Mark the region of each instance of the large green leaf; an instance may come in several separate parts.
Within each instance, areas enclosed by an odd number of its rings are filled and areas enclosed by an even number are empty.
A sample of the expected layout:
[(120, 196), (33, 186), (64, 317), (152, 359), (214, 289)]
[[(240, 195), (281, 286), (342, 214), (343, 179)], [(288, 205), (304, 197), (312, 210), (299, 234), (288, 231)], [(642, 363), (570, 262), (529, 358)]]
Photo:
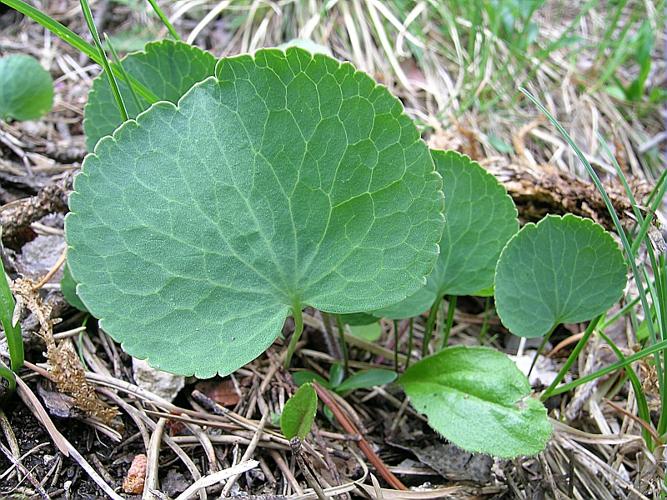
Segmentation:
[[(214, 74), (216, 60), (213, 55), (198, 48), (182, 42), (163, 40), (165, 41), (147, 43), (143, 51), (130, 54), (121, 60), (125, 71), (160, 99), (175, 103), (195, 84)], [(87, 149), (92, 152), (99, 139), (112, 133), (122, 122), (120, 114), (106, 75), (101, 73), (93, 82), (84, 111), (84, 120), (83, 124)], [(129, 116), (133, 118), (151, 105), (138, 94), (136, 100), (123, 78), (116, 78)]]
[(433, 303), (444, 295), (470, 295), (492, 287), (497, 260), (505, 244), (518, 230), (516, 207), (504, 188), (493, 175), (468, 157), (453, 151), (441, 151), (433, 150), (432, 154), (437, 170), (443, 178), (443, 188), (445, 196), (445, 216), (447, 223), (440, 242), (440, 254), (433, 271), (424, 287), (402, 302), (375, 312), (383, 317), (398, 319), (416, 316), (430, 308)]
[(536, 224), (528, 224), (507, 244), (498, 262), (495, 281), (495, 297), (497, 311), (503, 323), (512, 333), (524, 337), (539, 337), (548, 333), (558, 324), (586, 321), (605, 311), (620, 299), (626, 282), (626, 267), (619, 247), (610, 234), (593, 221), (568, 214), (564, 216), (548, 216)]
[(220, 61), (214, 76), (196, 85), (175, 105), (162, 102), (120, 127), (111, 138), (101, 140), (76, 180), (66, 224), (69, 263), (80, 297), (106, 330), (132, 355), (144, 358), (163, 370), (206, 377), (230, 373), (261, 354), (278, 336), (288, 313), (308, 305), (334, 314), (371, 310), (399, 301), (422, 286), (435, 261), (443, 225), (441, 181), (423, 141), (397, 99), (352, 65), (294, 48), (284, 52), (272, 49)]
[(284, 436), (288, 439), (293, 439), (295, 436), (302, 440), (306, 437), (311, 430), (317, 409), (317, 395), (315, 390), (310, 383), (301, 386), (287, 402), (284, 407), (281, 415), (280, 424), (281, 430)]
[(22, 54), (15, 54), (0, 58), (0, 119), (32, 120), (40, 118), (51, 110), (53, 99), (53, 83), (50, 75), (35, 58)]
[(398, 379), (417, 410), (426, 414), (430, 426), (456, 445), (469, 451), (485, 453), (504, 458), (536, 454), (544, 448), (551, 434), (551, 429), (544, 406), (530, 395), (530, 385), (527, 379), (506, 355), (489, 348), (457, 346), (448, 348), (413, 365)]

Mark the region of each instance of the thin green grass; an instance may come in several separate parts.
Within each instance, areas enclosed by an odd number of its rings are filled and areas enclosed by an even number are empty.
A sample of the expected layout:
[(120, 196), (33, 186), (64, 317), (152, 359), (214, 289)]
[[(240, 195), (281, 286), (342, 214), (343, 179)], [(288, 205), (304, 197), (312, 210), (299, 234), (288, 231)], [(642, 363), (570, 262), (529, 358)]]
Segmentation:
[(107, 45), (112, 56), (113, 61), (120, 71), (123, 79), (128, 87), (133, 101), (136, 109), (142, 109), (140, 102), (134, 88), (132, 87), (131, 83), (130, 76), (125, 69), (122, 64), (116, 51), (111, 42), (110, 38), (105, 34), (105, 41)]
[(100, 59), (117, 105), (122, 121), (127, 121), (129, 117), (115, 77), (101, 42), (98, 31), (93, 18), (92, 12), (89, 5), (88, 0), (80, 0), (80, 4), (83, 12), (84, 18), (99, 54)]
[(171, 22), (168, 19), (168, 18), (159, 6), (156, 0), (148, 0), (148, 1), (156, 14), (167, 29), (170, 34), (175, 40), (180, 41), (181, 39)]
[(6, 379), (12, 392), (15, 390), (16, 384), (14, 373), (22, 368), (25, 360), (22, 334), (20, 324), (14, 321), (14, 314), (16, 305), (1, 259), (0, 261), (0, 324), (2, 324), (8, 347), (10, 362), (10, 367), (7, 367), (0, 359), (0, 377)]
[(24, 350), (20, 324), (14, 321), (13, 317), (15, 308), (15, 302), (2, 264), (0, 261), (0, 322), (3, 327), (7, 341), (10, 358), (11, 368), (14, 372), (23, 367), (24, 361)]
[[(664, 346), (667, 329), (664, 313), (667, 309), (665, 301), (664, 274), (664, 258), (656, 258), (647, 234), (647, 224), (640, 210), (623, 172), (613, 156), (609, 155), (624, 186), (638, 223), (639, 230), (636, 236), (643, 238), (632, 242), (624, 229), (605, 189), (597, 174), (572, 138), (542, 104), (524, 88), (520, 90), (534, 103), (560, 133), (581, 161), (604, 201), (624, 249), (626, 260), (632, 271), (632, 275), (638, 290), (638, 298), (645, 315), (651, 346), (641, 351), (644, 355), (639, 358), (632, 356), (625, 358), (615, 344), (612, 348), (622, 361), (611, 366), (628, 367), (627, 372), (636, 395), (640, 416), (650, 427), (651, 421), (645, 395), (641, 384), (629, 363), (650, 354), (654, 354), (654, 364), (658, 377), (662, 409), (657, 430), (659, 436), (664, 434), (667, 427), (667, 420), (664, 409), (667, 401), (667, 381), (664, 368), (666, 352), (664, 348), (655, 350), (655, 346)], [(584, 383), (613, 372), (609, 367), (587, 376), (581, 377), (574, 382), (557, 387), (589, 340), (600, 318), (591, 322), (583, 337), (577, 344), (557, 378), (543, 394), (543, 399), (566, 391)], [(639, 247), (635, 241), (646, 245), (653, 274), (658, 286), (652, 281), (644, 265), (637, 262), (637, 254)], [(660, 193), (664, 193), (664, 180), (656, 186), (655, 191), (659, 194), (653, 198), (661, 201)], [(644, 437), (650, 449), (653, 449), (652, 437), (644, 431)], [(659, 322), (656, 330), (653, 319), (654, 315)], [(608, 146), (602, 141), (603, 147), (610, 153)], [(636, 322), (632, 322), (636, 331)], [(630, 309), (631, 318), (634, 311)]]
[[(44, 13), (21, 0), (0, 0), (0, 2), (23, 14), (39, 24), (88, 57), (93, 61), (102, 66), (105, 58), (101, 58), (98, 49), (57, 21)], [(135, 91), (150, 103), (156, 103), (159, 99), (152, 92), (134, 78), (130, 77), (131, 86), (135, 89)], [(118, 78), (122, 77), (122, 73), (115, 65), (111, 65), (114, 76)]]

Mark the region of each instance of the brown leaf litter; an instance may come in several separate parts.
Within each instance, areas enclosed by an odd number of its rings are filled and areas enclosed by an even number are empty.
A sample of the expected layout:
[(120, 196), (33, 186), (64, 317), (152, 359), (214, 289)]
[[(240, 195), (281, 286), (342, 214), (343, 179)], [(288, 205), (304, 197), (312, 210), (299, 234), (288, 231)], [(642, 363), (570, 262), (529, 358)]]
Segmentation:
[(53, 334), (53, 326), (59, 322), (59, 318), (51, 319), (52, 306), (44, 302), (35, 288), (35, 283), (28, 279), (17, 279), (12, 286), (12, 290), (17, 298), (17, 310), (24, 306), (37, 317), (40, 327), (38, 334), (45, 342), (47, 350), (46, 355), (49, 365), (49, 371), (59, 391), (69, 395), (73, 398), (75, 407), (82, 411), (87, 415), (98, 419), (109, 425), (118, 414), (117, 409), (106, 404), (97, 395), (93, 387), (86, 379), (84, 369), (70, 340), (66, 338), (57, 344)]

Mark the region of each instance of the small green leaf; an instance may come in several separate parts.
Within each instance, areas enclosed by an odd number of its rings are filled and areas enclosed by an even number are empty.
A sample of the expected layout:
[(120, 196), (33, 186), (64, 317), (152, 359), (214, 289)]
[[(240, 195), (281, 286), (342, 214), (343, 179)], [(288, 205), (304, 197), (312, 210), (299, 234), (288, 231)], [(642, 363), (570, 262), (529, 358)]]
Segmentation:
[(514, 152), (513, 146), (507, 143), (501, 138), (492, 134), (488, 134), (487, 138), (491, 146), (499, 152), (501, 153), (510, 154)]
[(459, 447), (472, 452), (479, 452), (505, 458), (535, 454), (543, 450), (551, 434), (551, 429), (544, 406), (530, 395), (530, 385), (527, 379), (506, 355), (489, 348), (457, 346), (448, 348), (413, 365), (400, 377), (399, 381), (415, 408), (426, 415), (430, 426)]
[(76, 292), (76, 283), (72, 277), (67, 262), (64, 267), (63, 274), (60, 285), (62, 294), (70, 305), (82, 311), (87, 312), (87, 309), (79, 297)]
[(316, 382), (326, 388), (330, 388), (329, 382), (317, 373), (307, 370), (300, 370), (292, 373), (292, 377), (295, 384), (298, 386), (314, 382)]
[(604, 87), (605, 92), (615, 99), (622, 100), (626, 99), (626, 94), (624, 89), (618, 85), (609, 85)]
[(266, 351), (280, 333), (286, 318), (294, 309), (309, 306), (335, 314), (372, 310), (400, 301), (420, 288), (433, 267), (444, 222), (442, 184), (426, 146), (397, 98), (351, 65), (295, 48), (282, 52), (271, 48), (219, 61), (215, 76), (194, 85), (176, 105), (161, 101), (99, 142), (76, 178), (66, 222), (69, 264), (80, 297), (103, 327), (127, 352), (167, 371), (204, 378), (232, 372)]
[[(162, 100), (176, 103), (196, 83), (214, 74), (216, 60), (213, 55), (196, 47), (182, 42), (165, 40), (146, 44), (144, 51), (129, 54), (120, 61), (128, 74)], [(122, 122), (117, 105), (106, 77), (103, 72), (93, 82), (84, 111), (84, 120), (83, 124), (87, 149), (92, 152), (99, 139), (112, 133)], [(133, 94), (125, 81), (117, 77), (119, 87), (130, 118), (134, 118), (151, 105), (147, 101)]]
[(329, 372), (329, 385), (335, 389), (342, 381), (345, 375), (345, 371), (343, 367), (340, 363), (335, 363), (331, 365)]
[(15, 54), (0, 58), (0, 119), (30, 120), (38, 119), (50, 111), (53, 103), (53, 83), (50, 75), (35, 58), (22, 54)]
[(496, 273), (495, 288), (496, 309), (504, 325), (514, 334), (524, 337), (540, 337), (548, 333), (558, 324), (586, 321), (607, 310), (620, 299), (626, 283), (626, 267), (619, 247), (610, 234), (593, 221), (569, 214), (564, 216), (548, 216), (537, 224), (528, 224), (508, 243), (499, 260)]
[(344, 381), (336, 388), (336, 392), (342, 393), (359, 389), (365, 389), (388, 384), (394, 381), (397, 376), (396, 372), (384, 369), (376, 369), (372, 369), (362, 370), (352, 375)]
[(416, 316), (429, 309), (438, 298), (446, 295), (469, 295), (492, 287), (497, 260), (505, 244), (518, 230), (518, 224), (516, 207), (504, 188), (493, 175), (468, 157), (453, 151), (431, 151), (432, 154), (437, 170), (443, 178), (443, 188), (445, 195), (445, 218), (447, 222), (440, 243), (440, 253), (434, 269), (424, 287), (401, 303), (376, 311), (378, 315), (393, 319), (400, 319)]
[(349, 326), (350, 333), (354, 336), (370, 342), (374, 342), (381, 338), (382, 332), (382, 328), (377, 319), (374, 323), (366, 325), (353, 326)]
[(301, 386), (287, 402), (284, 407), (280, 420), (281, 431), (286, 438), (291, 440), (295, 437), (299, 437), (302, 441), (311, 430), (317, 410), (317, 395), (315, 390), (311, 384), (306, 384)]

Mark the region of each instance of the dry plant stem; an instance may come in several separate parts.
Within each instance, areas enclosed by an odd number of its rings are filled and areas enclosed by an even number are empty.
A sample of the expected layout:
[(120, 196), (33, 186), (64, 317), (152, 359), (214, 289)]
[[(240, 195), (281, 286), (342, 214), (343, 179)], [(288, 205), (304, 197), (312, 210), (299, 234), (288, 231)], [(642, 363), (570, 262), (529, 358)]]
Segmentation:
[(274, 461), (285, 477), (291, 486), (294, 491), (299, 495), (303, 495), (303, 491), (291, 472), (290, 469), (282, 457), (280, 453), (275, 450), (271, 450), (270, 454)]
[(45, 409), (35, 395), (21, 378), (17, 376), (17, 380), (18, 394), (26, 405), (47, 430), (56, 446), (62, 454), (75, 460), (96, 484), (105, 492), (107, 496), (113, 500), (123, 500), (101, 477), (95, 470), (60, 432), (56, 428)]
[(663, 445), (663, 441), (653, 427), (651, 426), (640, 418), (610, 400), (606, 399), (605, 398), (605, 402), (615, 410), (625, 416), (636, 422), (638, 424), (648, 432), (650, 433), (657, 446)]
[(0, 208), (0, 224), (3, 228), (2, 240), (6, 242), (17, 238), (22, 230), (33, 222), (51, 213), (58, 213), (67, 211), (67, 198), (70, 190), (73, 176), (69, 174), (63, 181), (56, 184), (51, 184), (45, 187), (36, 195), (32, 197), (19, 200)]
[[(14, 457), (18, 460), (21, 454), (19, 446), (16, 438), (12, 428), (5, 414), (0, 407), (0, 426), (7, 441), (10, 449)], [(16, 472), (12, 472), (7, 479), (12, 479), (15, 473)]]
[(38, 481), (28, 469), (14, 456), (10, 450), (5, 447), (1, 442), (0, 444), (0, 450), (12, 464), (24, 474), (28, 479), (35, 489), (41, 498), (46, 500), (50, 500), (49, 496)]
[(194, 483), (176, 498), (176, 500), (187, 500), (193, 497), (197, 491), (205, 491), (205, 488), (221, 482), (235, 475), (241, 474), (259, 466), (259, 462), (253, 460), (246, 462), (242, 462), (237, 465), (221, 471), (216, 472), (207, 476), (201, 478)]
[(48, 282), (57, 272), (64, 263), (66, 259), (67, 249), (64, 249), (57, 261), (51, 269), (33, 286), (33, 290), (38, 290)]
[[(240, 461), (242, 463), (249, 461), (254, 453), (262, 435), (264, 427), (268, 419), (269, 413), (267, 410), (263, 415), (258, 428), (253, 437), (250, 443), (246, 449)], [(241, 474), (236, 474), (229, 479), (225, 485), (221, 493), (220, 498), (226, 498), (233, 486), (239, 478)]]
[(301, 447), (301, 441), (299, 437), (295, 437), (290, 442), (290, 446), (297, 463), (308, 484), (315, 492), (319, 500), (328, 500), (328, 499), (319, 483), (312, 474), (306, 464), (303, 455)]
[(31, 411), (37, 419), (46, 429), (58, 450), (68, 458), (69, 454), (68, 442), (64, 437), (57, 429), (51, 420), (48, 414), (38, 399), (29, 387), (20, 377), (16, 376), (17, 388), (17, 393), (23, 402)]
[(160, 450), (160, 446), (166, 422), (166, 418), (160, 418), (152, 435), (150, 441), (147, 458), (147, 469), (142, 498), (144, 500), (154, 500), (158, 497), (151, 492), (158, 489), (159, 452)]
[(338, 405), (328, 392), (328, 391), (315, 382), (313, 385), (319, 397), (323, 402), (332, 412), (345, 431), (354, 436), (359, 436), (358, 446), (387, 483), (396, 489), (403, 490), (407, 490), (406, 486), (392, 473), (374, 451), (366, 439), (360, 435), (359, 431), (351, 421), (342, 411)]

